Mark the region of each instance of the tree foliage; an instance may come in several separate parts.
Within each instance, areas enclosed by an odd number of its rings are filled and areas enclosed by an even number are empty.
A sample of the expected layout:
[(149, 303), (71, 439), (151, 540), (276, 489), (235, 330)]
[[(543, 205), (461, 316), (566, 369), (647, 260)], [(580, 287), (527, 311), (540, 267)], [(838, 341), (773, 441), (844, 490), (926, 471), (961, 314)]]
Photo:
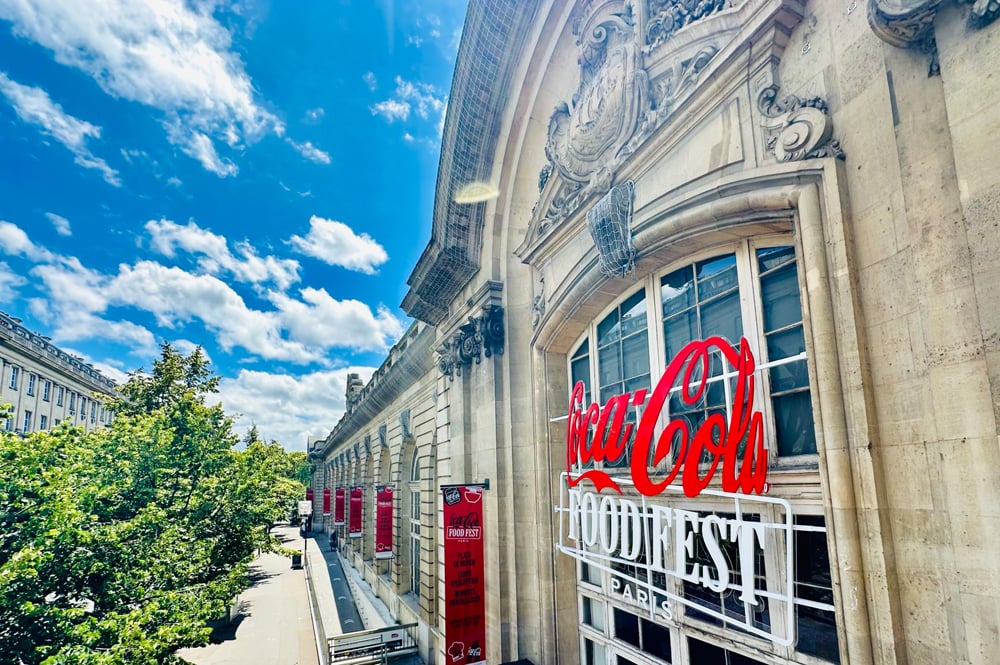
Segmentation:
[(262, 527), (288, 514), (290, 503), (303, 494), (304, 453), (287, 453), (279, 444), (262, 442), (255, 432), (242, 450), (221, 405), (206, 405), (206, 398), (218, 385), (200, 349), (185, 356), (166, 344), (150, 375), (133, 374), (120, 391), (121, 397), (112, 407), (118, 415), (111, 427), (88, 433), (67, 424), (23, 437), (0, 431), (0, 490), (5, 508), (0, 514), (0, 663), (49, 664), (78, 663), (107, 665), (169, 662), (175, 649), (207, 643), (209, 632), (205, 622), (222, 615), (227, 604), (247, 583), (245, 567), (257, 549), (276, 546)]

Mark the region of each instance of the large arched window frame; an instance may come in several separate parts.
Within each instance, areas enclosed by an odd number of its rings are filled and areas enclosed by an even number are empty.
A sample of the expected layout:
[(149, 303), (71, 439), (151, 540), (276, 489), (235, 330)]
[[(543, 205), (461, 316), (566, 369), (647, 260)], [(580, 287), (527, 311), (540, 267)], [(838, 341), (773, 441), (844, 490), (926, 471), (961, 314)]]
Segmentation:
[[(746, 238), (690, 255), (639, 281), (596, 317), (571, 347), (566, 361), (569, 383), (585, 382), (584, 403), (602, 403), (620, 393), (653, 388), (667, 364), (686, 343), (716, 334), (736, 346), (745, 337), (757, 362), (755, 408), (764, 414), (765, 441), (772, 470), (803, 471), (818, 487), (818, 458), (806, 345), (800, 264), (792, 236), (785, 234)], [(693, 635), (718, 630), (722, 623), (681, 606), (678, 626), (693, 626), (694, 632), (672, 627), (668, 646), (655, 623), (630, 616), (636, 610), (609, 590), (613, 576), (580, 562), (578, 588), (581, 629), (581, 663), (656, 663), (689, 653), (700, 647)], [(837, 662), (837, 643), (822, 506), (814, 499), (796, 502), (796, 598), (796, 616), (799, 645), (773, 649), (772, 656), (810, 663)], [(692, 406), (671, 398), (659, 418), (657, 434), (674, 418), (686, 418), (691, 433), (712, 411), (727, 414), (733, 403), (720, 358), (715, 358), (709, 370), (713, 379), (700, 402)], [(695, 585), (675, 586), (674, 591), (718, 609), (726, 608), (727, 594), (706, 594)], [(780, 569), (778, 562), (761, 560), (756, 568), (773, 577)], [(611, 473), (628, 473), (628, 462), (603, 465)], [(691, 507), (710, 512), (723, 508), (698, 499)], [(755, 621), (777, 621), (763, 606)], [(673, 465), (677, 447), (659, 466)], [(633, 423), (641, 417), (641, 406), (628, 414)], [(766, 644), (746, 638), (745, 643), (770, 650)], [(768, 584), (762, 573), (759, 584)]]
[[(765, 415), (765, 440), (772, 467), (815, 467), (818, 462), (805, 347), (798, 263), (792, 240), (788, 235), (748, 238), (700, 253), (648, 276), (595, 319), (572, 347), (567, 368), (570, 384), (585, 382), (585, 401), (603, 403), (614, 395), (653, 387), (665, 367), (685, 342), (720, 334), (735, 346), (746, 337), (757, 362), (757, 385), (754, 407)], [(660, 430), (673, 418), (686, 418), (691, 432), (713, 410), (725, 414), (732, 408), (730, 392), (722, 375), (722, 358), (714, 358), (711, 370), (713, 378), (701, 402), (691, 407), (676, 397), (669, 401), (659, 422)], [(628, 420), (637, 421), (643, 407), (631, 409)], [(628, 463), (624, 460), (615, 465), (625, 472)], [(672, 464), (674, 451), (660, 466)]]

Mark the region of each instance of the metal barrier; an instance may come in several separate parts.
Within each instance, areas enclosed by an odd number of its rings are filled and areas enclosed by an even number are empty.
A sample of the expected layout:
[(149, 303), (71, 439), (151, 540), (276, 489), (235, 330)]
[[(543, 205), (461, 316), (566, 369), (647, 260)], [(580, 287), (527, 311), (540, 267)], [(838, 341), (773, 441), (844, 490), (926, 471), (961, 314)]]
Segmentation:
[(384, 663), (395, 658), (418, 653), (418, 647), (412, 633), (418, 628), (415, 623), (342, 634), (328, 639), (329, 653), (329, 662), (347, 665), (359, 665), (365, 663)]

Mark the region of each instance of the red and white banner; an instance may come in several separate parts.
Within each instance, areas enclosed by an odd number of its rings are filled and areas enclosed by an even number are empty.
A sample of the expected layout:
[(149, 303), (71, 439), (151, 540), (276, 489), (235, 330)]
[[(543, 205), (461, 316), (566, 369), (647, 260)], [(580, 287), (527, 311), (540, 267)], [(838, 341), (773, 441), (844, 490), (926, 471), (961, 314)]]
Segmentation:
[(392, 541), (394, 498), (394, 491), (391, 485), (377, 486), (376, 503), (375, 538), (375, 559), (388, 559), (393, 557), (393, 545)]
[(349, 520), (349, 536), (352, 538), (361, 538), (363, 534), (362, 514), (363, 508), (363, 488), (359, 486), (351, 488), (350, 493)]
[(331, 491), (328, 487), (323, 490), (323, 515), (329, 515), (331, 508)]
[(447, 662), (465, 665), (485, 665), (485, 636), (484, 551), (482, 520), (483, 486), (442, 486), (443, 493), (445, 601), (445, 634)]
[(346, 489), (342, 487), (337, 487), (335, 494), (335, 501), (334, 524), (340, 526), (345, 524)]
[(306, 495), (305, 500), (308, 501), (312, 501), (314, 496), (314, 492), (313, 488), (310, 487), (306, 489)]

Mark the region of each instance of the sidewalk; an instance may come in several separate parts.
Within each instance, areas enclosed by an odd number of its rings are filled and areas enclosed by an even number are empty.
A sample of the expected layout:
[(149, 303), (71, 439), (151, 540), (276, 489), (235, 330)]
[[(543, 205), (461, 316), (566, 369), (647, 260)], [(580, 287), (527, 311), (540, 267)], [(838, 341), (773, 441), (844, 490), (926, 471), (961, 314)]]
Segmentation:
[[(263, 554), (252, 563), (250, 569), (253, 584), (239, 596), (241, 612), (232, 626), (219, 633), (223, 641), (200, 648), (179, 650), (177, 655), (196, 665), (318, 665), (317, 646), (310, 609), (310, 602), (304, 570), (292, 570), (290, 558), (274, 554)], [(288, 548), (302, 550), (303, 542), (296, 527), (274, 527), (272, 532), (281, 539)], [(306, 554), (316, 550), (316, 542), (308, 539)]]

